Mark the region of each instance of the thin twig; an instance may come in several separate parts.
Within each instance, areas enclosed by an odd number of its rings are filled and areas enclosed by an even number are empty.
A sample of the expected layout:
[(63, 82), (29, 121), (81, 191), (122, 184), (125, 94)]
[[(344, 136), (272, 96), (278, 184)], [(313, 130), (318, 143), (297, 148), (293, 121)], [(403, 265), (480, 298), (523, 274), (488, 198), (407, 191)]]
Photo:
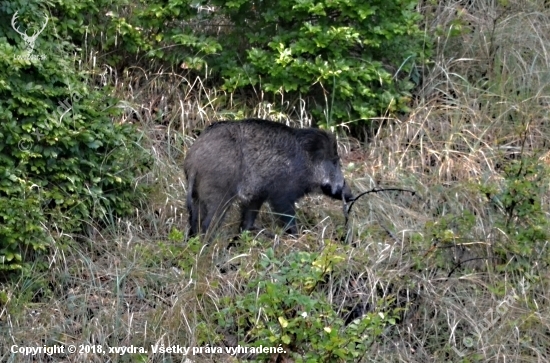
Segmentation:
[(353, 198), (347, 203), (344, 200), (343, 210), (345, 218), (345, 226), (347, 229), (349, 219), (349, 215), (351, 211), (353, 204), (361, 197), (367, 194), (372, 193), (382, 192), (389, 191), (393, 191), (408, 192), (410, 193), (414, 196), (416, 192), (413, 190), (404, 189), (400, 188), (376, 188), (376, 187), (371, 190), (363, 192)]

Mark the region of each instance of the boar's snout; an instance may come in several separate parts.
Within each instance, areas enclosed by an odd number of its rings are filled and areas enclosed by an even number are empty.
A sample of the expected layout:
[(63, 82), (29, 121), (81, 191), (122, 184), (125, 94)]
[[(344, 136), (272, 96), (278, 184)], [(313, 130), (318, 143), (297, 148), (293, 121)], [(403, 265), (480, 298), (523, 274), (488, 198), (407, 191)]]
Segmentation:
[(341, 200), (343, 199), (347, 202), (353, 200), (353, 195), (350, 188), (348, 184), (344, 181), (343, 185), (337, 185), (328, 183), (324, 183), (321, 187), (322, 192), (326, 195), (331, 197), (335, 199)]
[(342, 192), (345, 202), (349, 202), (353, 200), (354, 199), (351, 189), (347, 183), (345, 181), (344, 186), (344, 188)]

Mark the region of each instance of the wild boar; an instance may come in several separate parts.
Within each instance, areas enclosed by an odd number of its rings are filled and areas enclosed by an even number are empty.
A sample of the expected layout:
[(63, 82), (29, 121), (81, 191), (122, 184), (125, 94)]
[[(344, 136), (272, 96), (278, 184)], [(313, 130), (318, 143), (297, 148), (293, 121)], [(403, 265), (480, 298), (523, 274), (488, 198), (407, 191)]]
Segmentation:
[(247, 119), (240, 121), (224, 121), (215, 123), (206, 128), (188, 151), (184, 163), (184, 168), (188, 184), (187, 205), (190, 227), (189, 236), (207, 232), (208, 228), (220, 224), (229, 206), (235, 201), (239, 202), (241, 210), (240, 231), (254, 229), (254, 222), (263, 203), (267, 201), (284, 224), (286, 232), (296, 235), (298, 231), (295, 219), (295, 202), (308, 193), (321, 192), (335, 199), (349, 201), (353, 198), (351, 191), (343, 176), (335, 138), (333, 134), (316, 128), (296, 129), (277, 122), (259, 119)]

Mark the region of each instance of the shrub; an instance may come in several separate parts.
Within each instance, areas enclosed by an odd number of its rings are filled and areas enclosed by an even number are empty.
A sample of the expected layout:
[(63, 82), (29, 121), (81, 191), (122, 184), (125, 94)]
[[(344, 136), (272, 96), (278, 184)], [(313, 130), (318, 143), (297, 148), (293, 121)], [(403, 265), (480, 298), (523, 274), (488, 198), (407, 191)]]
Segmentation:
[[(295, 362), (342, 362), (361, 358), (387, 325), (396, 323), (394, 317), (383, 313), (368, 313), (365, 317), (353, 321), (347, 326), (328, 301), (327, 292), (320, 289), (328, 274), (332, 273), (344, 257), (336, 253), (334, 246), (329, 246), (321, 253), (294, 252), (286, 256), (284, 262), (276, 257), (272, 249), (267, 250), (258, 267), (258, 275), (248, 282), (246, 294), (231, 302), (216, 315), (219, 326), (230, 331), (235, 331), (240, 345), (258, 347), (281, 347)], [(259, 354), (256, 358), (264, 362), (269, 354)]]
[(4, 3), (0, 8), (0, 110), (0, 223), (0, 270), (11, 270), (23, 268), (27, 258), (36, 252), (45, 250), (53, 243), (63, 243), (63, 238), (83, 230), (86, 224), (96, 220), (104, 220), (133, 211), (132, 205), (141, 195), (141, 189), (134, 189), (136, 175), (147, 166), (148, 158), (138, 143), (139, 135), (131, 125), (113, 123), (112, 118), (118, 116), (117, 100), (109, 95), (108, 89), (92, 87), (84, 74), (77, 72), (67, 50), (72, 46), (55, 37), (56, 22), (51, 18), (43, 32), (37, 36), (33, 52), (25, 51), (23, 40), (10, 25), (14, 12), (18, 11), (18, 24), (24, 29), (43, 21), (48, 12), (40, 7), (38, 2), (25, 3), (13, 1)]
[(550, 236), (548, 232), (550, 227), (546, 213), (543, 208), (543, 198), (548, 191), (548, 169), (538, 159), (526, 156), (522, 156), (520, 160), (513, 160), (504, 167), (504, 179), (500, 186), (494, 185), (487, 185), (482, 188), (494, 209), (498, 212), (496, 220), (496, 226), (506, 233), (507, 239), (496, 248), (496, 253), (505, 259), (507, 269), (524, 271), (530, 271), (533, 265), (547, 266), (550, 261), (550, 256), (547, 242)]
[(288, 0), (277, 2), (253, 2), (242, 0), (199, 2), (187, 0), (145, 2), (128, 5), (121, 1), (106, 7), (111, 11), (97, 12), (97, 7), (90, 5), (91, 15), (86, 18), (67, 5), (58, 15), (69, 25), (63, 29), (67, 35), (83, 34), (85, 28), (93, 48), (111, 52), (107, 60), (118, 69), (126, 67), (131, 55), (138, 56), (145, 53), (151, 58), (165, 62), (173, 69), (193, 70), (215, 75), (212, 80), (230, 92), (254, 89), (263, 91), (271, 99), (283, 94), (285, 100), (300, 96), (308, 101), (308, 107), (321, 125), (332, 126), (338, 123), (368, 119), (387, 112), (406, 111), (410, 98), (409, 91), (420, 81), (416, 66), (424, 61), (424, 38), (417, 26), (421, 16), (414, 10), (417, 2), (413, 0), (386, 1), (330, 0)]
[[(264, 91), (274, 94), (292, 93), (301, 95), (311, 101), (310, 109), (322, 124), (333, 125), (338, 122), (360, 119), (364, 120), (384, 113), (406, 110), (409, 93), (413, 86), (415, 67), (422, 58), (422, 37), (416, 25), (420, 17), (414, 10), (417, 1), (357, 1), (341, 0), (337, 1), (317, 0), (250, 3), (243, 0), (231, 1), (214, 1), (235, 27), (231, 33), (220, 39), (223, 49), (219, 65), (227, 89), (232, 90), (248, 86), (258, 86)], [(242, 44), (238, 48), (231, 44)]]

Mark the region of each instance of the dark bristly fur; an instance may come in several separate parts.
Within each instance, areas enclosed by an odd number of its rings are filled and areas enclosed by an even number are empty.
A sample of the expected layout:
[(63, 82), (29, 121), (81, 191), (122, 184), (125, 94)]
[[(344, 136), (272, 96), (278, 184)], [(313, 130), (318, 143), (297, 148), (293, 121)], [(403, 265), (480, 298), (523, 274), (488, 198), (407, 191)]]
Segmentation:
[(227, 121), (215, 123), (208, 127), (189, 150), (184, 163), (188, 184), (187, 207), (189, 212), (190, 236), (215, 228), (222, 220), (226, 210), (234, 201), (238, 201), (241, 207), (241, 230), (253, 230), (255, 220), (262, 205), (265, 201), (269, 202), (284, 224), (287, 231), (293, 234), (297, 233), (295, 218), (295, 202), (308, 193), (321, 192), (333, 198), (347, 201), (352, 199), (351, 191), (344, 179), (341, 169), (335, 136), (320, 129), (295, 129), (279, 123), (258, 119), (247, 119), (242, 121)]

